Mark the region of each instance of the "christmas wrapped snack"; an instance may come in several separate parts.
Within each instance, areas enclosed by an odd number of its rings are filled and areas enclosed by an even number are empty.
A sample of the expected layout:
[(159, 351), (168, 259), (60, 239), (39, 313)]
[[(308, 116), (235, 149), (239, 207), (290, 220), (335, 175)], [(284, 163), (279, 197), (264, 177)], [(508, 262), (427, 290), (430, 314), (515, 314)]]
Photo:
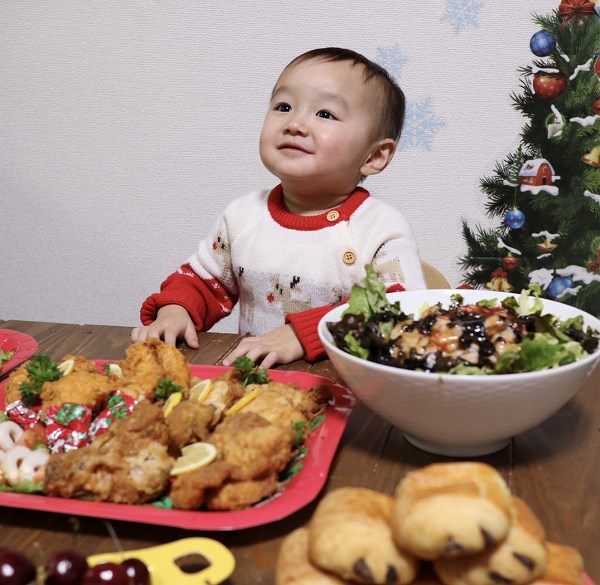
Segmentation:
[(86, 446), (89, 442), (90, 438), (89, 431), (92, 418), (92, 411), (88, 406), (71, 403), (67, 403), (62, 405), (49, 407), (46, 412), (46, 423), (45, 428), (46, 442), (51, 452), (54, 453), (77, 449)]
[(33, 406), (28, 406), (21, 400), (17, 400), (8, 405), (5, 411), (7, 418), (16, 423), (25, 429), (34, 427), (39, 421), (41, 413), (41, 408), (39, 405)]
[(128, 416), (133, 410), (137, 402), (130, 396), (117, 389), (109, 398), (107, 402), (106, 408), (101, 411), (91, 424), (90, 431), (90, 439), (107, 431), (110, 426), (117, 420)]

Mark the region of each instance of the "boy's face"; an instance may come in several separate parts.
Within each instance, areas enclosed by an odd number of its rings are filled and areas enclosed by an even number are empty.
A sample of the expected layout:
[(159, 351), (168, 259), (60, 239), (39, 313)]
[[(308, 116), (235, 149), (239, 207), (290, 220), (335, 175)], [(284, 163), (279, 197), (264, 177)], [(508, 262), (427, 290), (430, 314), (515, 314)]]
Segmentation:
[(363, 172), (363, 166), (377, 140), (374, 134), (375, 123), (372, 104), (373, 90), (363, 80), (363, 66), (347, 61), (326, 61), (313, 59), (288, 66), (277, 81), (260, 137), (260, 155), (265, 167), (282, 181), (284, 192), (288, 188), (298, 195), (315, 194), (347, 195), (354, 190)]

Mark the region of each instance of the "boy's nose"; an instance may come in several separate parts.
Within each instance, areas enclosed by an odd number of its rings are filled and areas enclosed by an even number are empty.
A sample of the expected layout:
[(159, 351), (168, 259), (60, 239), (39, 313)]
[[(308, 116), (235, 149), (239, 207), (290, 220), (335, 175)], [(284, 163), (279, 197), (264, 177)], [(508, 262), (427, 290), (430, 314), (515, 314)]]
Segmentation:
[(287, 119), (286, 130), (287, 131), (293, 134), (306, 134), (307, 130), (307, 125), (303, 117), (298, 114), (296, 114)]

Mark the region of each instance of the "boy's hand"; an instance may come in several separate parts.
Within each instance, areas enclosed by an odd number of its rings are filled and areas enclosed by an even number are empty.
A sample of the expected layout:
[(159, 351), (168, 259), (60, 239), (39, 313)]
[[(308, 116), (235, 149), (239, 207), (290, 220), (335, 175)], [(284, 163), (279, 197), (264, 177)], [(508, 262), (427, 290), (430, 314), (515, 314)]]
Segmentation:
[(178, 338), (182, 337), (186, 343), (191, 348), (199, 348), (198, 337), (193, 323), (186, 309), (178, 305), (167, 305), (162, 307), (158, 310), (156, 319), (150, 326), (139, 327), (132, 330), (131, 337), (132, 341), (142, 341), (148, 338), (155, 338), (162, 339), (169, 344), (175, 346)]
[[(286, 364), (302, 358), (304, 354), (304, 350), (291, 325), (284, 325), (273, 330), (263, 335), (243, 338), (235, 349), (222, 361), (225, 366), (231, 366), (235, 359), (242, 356), (246, 356), (254, 361), (258, 367), (266, 369), (277, 363), (282, 364)], [(260, 358), (264, 358), (261, 363), (257, 363)]]

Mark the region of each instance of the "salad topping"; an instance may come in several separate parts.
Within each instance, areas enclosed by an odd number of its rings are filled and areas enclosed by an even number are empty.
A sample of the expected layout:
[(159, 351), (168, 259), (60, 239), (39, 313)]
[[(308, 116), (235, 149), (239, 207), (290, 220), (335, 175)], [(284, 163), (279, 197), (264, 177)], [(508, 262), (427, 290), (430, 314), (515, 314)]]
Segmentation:
[(580, 316), (562, 322), (550, 314), (542, 314), (542, 303), (534, 290), (523, 291), (520, 297), (508, 297), (499, 303), (497, 299), (482, 300), (474, 304), (464, 304), (464, 298), (458, 294), (452, 295), (450, 305), (446, 308), (440, 303), (422, 308), (418, 316), (403, 312), (399, 302), (391, 303), (387, 298), (384, 285), (378, 278), (372, 266), (367, 265), (364, 286), (355, 285), (352, 289), (348, 308), (337, 323), (327, 323), (336, 346), (349, 353), (370, 361), (406, 369), (457, 374), (500, 374), (536, 371), (571, 363), (595, 351), (600, 341), (597, 332), (585, 327)]

